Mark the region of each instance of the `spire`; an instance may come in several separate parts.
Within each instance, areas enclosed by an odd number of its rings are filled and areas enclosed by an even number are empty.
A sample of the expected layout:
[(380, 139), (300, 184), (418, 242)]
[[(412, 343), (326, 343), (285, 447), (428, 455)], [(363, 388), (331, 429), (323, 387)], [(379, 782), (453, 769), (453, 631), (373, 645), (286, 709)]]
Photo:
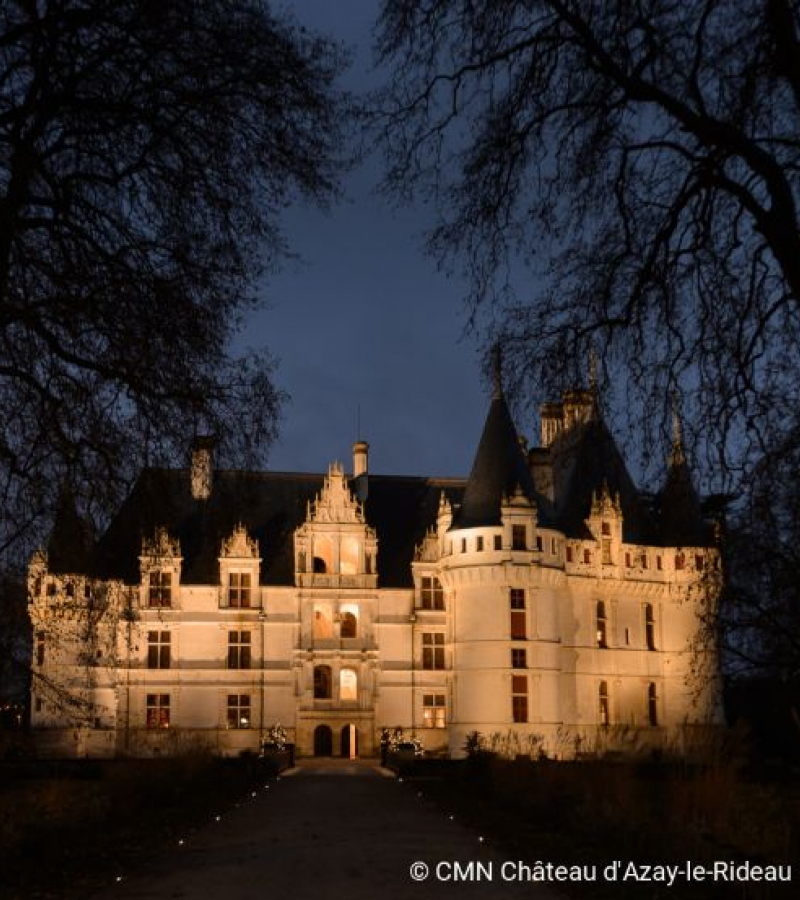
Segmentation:
[(699, 545), (704, 542), (704, 528), (699, 499), (694, 487), (690, 470), (685, 453), (678, 395), (673, 393), (672, 402), (672, 438), (665, 483), (660, 495), (662, 539), (667, 546), (687, 546)]
[(502, 346), (499, 341), (493, 345), (491, 353), (492, 363), (492, 378), (493, 384), (492, 399), (495, 400), (503, 397), (502, 372)]
[(682, 430), (682, 424), (680, 414), (679, 401), (677, 393), (673, 393), (672, 400), (672, 445), (670, 457), (670, 466), (674, 467), (682, 465), (686, 463), (683, 441)]

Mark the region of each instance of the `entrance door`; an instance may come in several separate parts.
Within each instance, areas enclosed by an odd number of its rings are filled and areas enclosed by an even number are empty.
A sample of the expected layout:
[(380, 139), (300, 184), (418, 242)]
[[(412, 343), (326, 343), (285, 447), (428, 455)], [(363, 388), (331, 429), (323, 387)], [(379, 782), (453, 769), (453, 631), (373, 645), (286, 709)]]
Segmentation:
[(314, 735), (314, 756), (331, 756), (333, 743), (332, 738), (332, 732), (330, 727), (326, 725), (320, 725), (315, 728)]
[(352, 725), (345, 725), (341, 731), (341, 756), (347, 758), (355, 758), (358, 754), (358, 732), (356, 726)]

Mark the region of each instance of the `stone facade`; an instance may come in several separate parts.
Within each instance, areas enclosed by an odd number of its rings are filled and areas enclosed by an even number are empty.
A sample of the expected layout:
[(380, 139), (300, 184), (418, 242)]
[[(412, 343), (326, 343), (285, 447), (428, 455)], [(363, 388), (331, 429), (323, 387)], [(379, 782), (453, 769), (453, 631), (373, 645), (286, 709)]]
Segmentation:
[[(680, 749), (720, 718), (715, 652), (702, 640), (720, 583), (718, 555), (676, 436), (664, 489), (654, 498), (636, 491), (589, 393), (583, 390), (543, 409), (541, 446), (524, 453), (501, 392), (496, 392), (469, 480), (408, 479), (370, 474), (365, 442), (356, 444), (353, 477), (333, 463), (325, 476), (213, 471), (208, 441), (199, 442), (189, 469), (146, 471), (122, 511), (80, 565), (52, 564), (47, 550), (35, 555), (28, 572), (34, 638), (32, 720), (43, 755), (169, 754), (201, 744), (225, 755), (257, 749), (273, 723), (282, 723), (300, 753), (376, 753), (382, 729), (399, 727), (421, 739), (426, 749), (460, 755), (472, 731), (506, 754), (542, 752), (561, 758), (607, 750)], [(683, 531), (664, 543), (664, 522)]]

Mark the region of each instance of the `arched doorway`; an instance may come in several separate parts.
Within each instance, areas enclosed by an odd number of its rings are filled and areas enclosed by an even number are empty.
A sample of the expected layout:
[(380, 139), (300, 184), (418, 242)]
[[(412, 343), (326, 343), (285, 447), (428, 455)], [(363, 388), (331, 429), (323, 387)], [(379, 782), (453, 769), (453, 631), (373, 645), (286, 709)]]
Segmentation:
[(326, 725), (320, 725), (315, 728), (314, 735), (314, 756), (331, 756), (333, 743), (332, 738), (332, 732), (330, 727)]
[(349, 725), (342, 726), (341, 735), (341, 756), (347, 758), (351, 757), (351, 734), (353, 739), (352, 756), (355, 757), (358, 755), (358, 731), (355, 725)]

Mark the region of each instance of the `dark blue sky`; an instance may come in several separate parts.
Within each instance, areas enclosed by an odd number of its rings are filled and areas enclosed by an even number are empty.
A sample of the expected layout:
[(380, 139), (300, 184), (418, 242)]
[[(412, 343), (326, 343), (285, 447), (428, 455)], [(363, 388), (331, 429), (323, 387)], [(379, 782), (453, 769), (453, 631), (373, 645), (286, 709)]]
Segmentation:
[[(265, 345), (280, 361), (276, 381), (292, 398), (285, 408), (280, 437), (270, 456), (270, 469), (320, 471), (334, 458), (349, 464), (360, 404), (362, 437), (370, 442), (370, 470), (381, 473), (467, 475), (478, 441), (488, 401), (475, 338), (464, 334), (463, 283), (446, 277), (423, 252), (423, 234), (433, 214), (424, 208), (394, 210), (374, 192), (380, 172), (380, 160), (372, 160), (345, 179), (343, 200), (328, 214), (298, 206), (284, 219), (290, 247), (303, 258), (299, 264), (290, 263), (264, 287), (269, 306), (250, 321), (243, 339), (251, 346)], [(298, 0), (288, 5), (299, 23), (345, 42), (355, 50), (354, 64), (343, 83), (354, 91), (373, 84), (371, 34), (378, 6), (377, 0)]]

